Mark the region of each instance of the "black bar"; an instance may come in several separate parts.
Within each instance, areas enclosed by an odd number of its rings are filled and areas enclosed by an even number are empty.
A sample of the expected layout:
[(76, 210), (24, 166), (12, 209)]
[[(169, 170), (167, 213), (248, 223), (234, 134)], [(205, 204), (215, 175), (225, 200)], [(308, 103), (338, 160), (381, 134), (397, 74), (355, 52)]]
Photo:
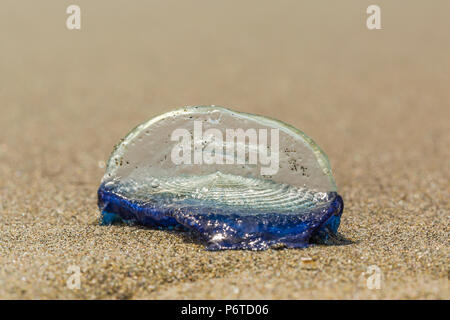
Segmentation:
[(370, 317), (380, 317), (380, 319), (397, 315), (403, 319), (409, 315), (417, 317), (421, 314), (426, 315), (428, 319), (433, 314), (445, 314), (443, 309), (448, 305), (448, 301), (354, 301), (302, 300), (298, 301), (286, 300), (193, 300), (107, 301), (46, 301), (0, 301), (0, 307), (3, 312), (11, 311), (15, 317), (31, 311), (35, 313), (56, 316), (60, 319), (68, 316), (83, 319), (97, 312), (101, 319), (117, 318), (130, 319), (135, 315), (142, 319), (143, 314), (145, 319), (261, 319), (330, 319), (339, 317), (364, 319)]

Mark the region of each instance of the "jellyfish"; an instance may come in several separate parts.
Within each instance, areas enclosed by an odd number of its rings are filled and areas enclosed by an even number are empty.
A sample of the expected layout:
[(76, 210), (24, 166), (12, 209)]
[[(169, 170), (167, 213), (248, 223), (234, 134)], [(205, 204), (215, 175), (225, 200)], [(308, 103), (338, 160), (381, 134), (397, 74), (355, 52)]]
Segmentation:
[(166, 230), (189, 230), (205, 243), (208, 250), (238, 249), (261, 250), (280, 247), (303, 248), (314, 242), (325, 243), (337, 234), (343, 209), (343, 200), (338, 193), (327, 156), (305, 133), (283, 122), (263, 116), (240, 112), (217, 106), (190, 106), (165, 113), (137, 126), (113, 149), (98, 191), (98, 205), (101, 212), (101, 223), (105, 225), (121, 222)]

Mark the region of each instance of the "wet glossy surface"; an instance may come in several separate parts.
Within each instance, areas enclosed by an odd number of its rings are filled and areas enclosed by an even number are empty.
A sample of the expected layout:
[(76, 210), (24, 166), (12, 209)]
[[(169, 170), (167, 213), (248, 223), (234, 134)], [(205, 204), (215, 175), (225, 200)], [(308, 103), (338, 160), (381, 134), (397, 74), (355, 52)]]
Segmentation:
[[(305, 247), (313, 236), (326, 240), (328, 235), (336, 233), (343, 207), (342, 199), (337, 193), (326, 156), (306, 135), (280, 122), (262, 117), (244, 114), (218, 107), (187, 107), (155, 118), (133, 130), (114, 150), (98, 193), (103, 225), (121, 221), (159, 228), (176, 228), (192, 230), (206, 241), (210, 250), (227, 249), (265, 249), (272, 246)], [(170, 157), (174, 142), (162, 137), (181, 126), (189, 128), (193, 121), (199, 120), (223, 129), (226, 124), (247, 128), (255, 127), (281, 130), (279, 150), (270, 150), (280, 156), (279, 167), (276, 173), (270, 176), (257, 174), (262, 166), (257, 164), (174, 164)]]

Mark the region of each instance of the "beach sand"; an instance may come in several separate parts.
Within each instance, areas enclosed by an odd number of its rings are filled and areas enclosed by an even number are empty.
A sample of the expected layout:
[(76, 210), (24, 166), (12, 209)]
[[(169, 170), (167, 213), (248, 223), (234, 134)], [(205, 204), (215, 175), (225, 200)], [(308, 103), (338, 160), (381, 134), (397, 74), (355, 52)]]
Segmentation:
[[(30, 1), (4, 0), (0, 6), (0, 298), (42, 299), (195, 299), (199, 298), (264, 299), (409, 299), (448, 298), (448, 223), (450, 204), (450, 89), (450, 3), (446, 1), (376, 1), (381, 8), (382, 30), (366, 29), (366, 8), (374, 1), (276, 1), (169, 1), (141, 2), (76, 0), (81, 9), (81, 30), (68, 30), (65, 26), (67, 1)], [(209, 252), (189, 233), (170, 232), (127, 226), (99, 226), (96, 192), (112, 147), (133, 127), (151, 117), (180, 106), (214, 104), (277, 118), (307, 132), (328, 155), (345, 206), (340, 233), (352, 243), (336, 246), (314, 246), (300, 250), (234, 251)], [(80, 289), (73, 288), (70, 276), (80, 268)]]

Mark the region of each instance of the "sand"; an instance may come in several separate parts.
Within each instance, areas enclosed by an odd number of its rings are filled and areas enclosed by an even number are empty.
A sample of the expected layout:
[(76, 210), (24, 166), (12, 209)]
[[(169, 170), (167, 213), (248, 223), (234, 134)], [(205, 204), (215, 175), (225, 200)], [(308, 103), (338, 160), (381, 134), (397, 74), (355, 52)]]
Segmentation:
[[(374, 1), (319, 2), (315, 1), (156, 1), (151, 3), (77, 0), (82, 10), (82, 29), (70, 32), (65, 26), (67, 1), (27, 1), (6, 0), (0, 4), (0, 299), (190, 299), (194, 298), (329, 299), (448, 299), (448, 247), (450, 128), (450, 26), (448, 1), (375, 1), (382, 7), (382, 30), (369, 31), (365, 25), (366, 7)], [(99, 227), (96, 191), (113, 145), (138, 123), (179, 106), (214, 104), (277, 118), (304, 130), (327, 152), (345, 207), (340, 233), (352, 242), (337, 246), (314, 246), (303, 250), (231, 251), (209, 252), (190, 234), (123, 226)], [(80, 289), (73, 288), (71, 280), (77, 267), (80, 271)], [(379, 289), (375, 289), (379, 273)]]

